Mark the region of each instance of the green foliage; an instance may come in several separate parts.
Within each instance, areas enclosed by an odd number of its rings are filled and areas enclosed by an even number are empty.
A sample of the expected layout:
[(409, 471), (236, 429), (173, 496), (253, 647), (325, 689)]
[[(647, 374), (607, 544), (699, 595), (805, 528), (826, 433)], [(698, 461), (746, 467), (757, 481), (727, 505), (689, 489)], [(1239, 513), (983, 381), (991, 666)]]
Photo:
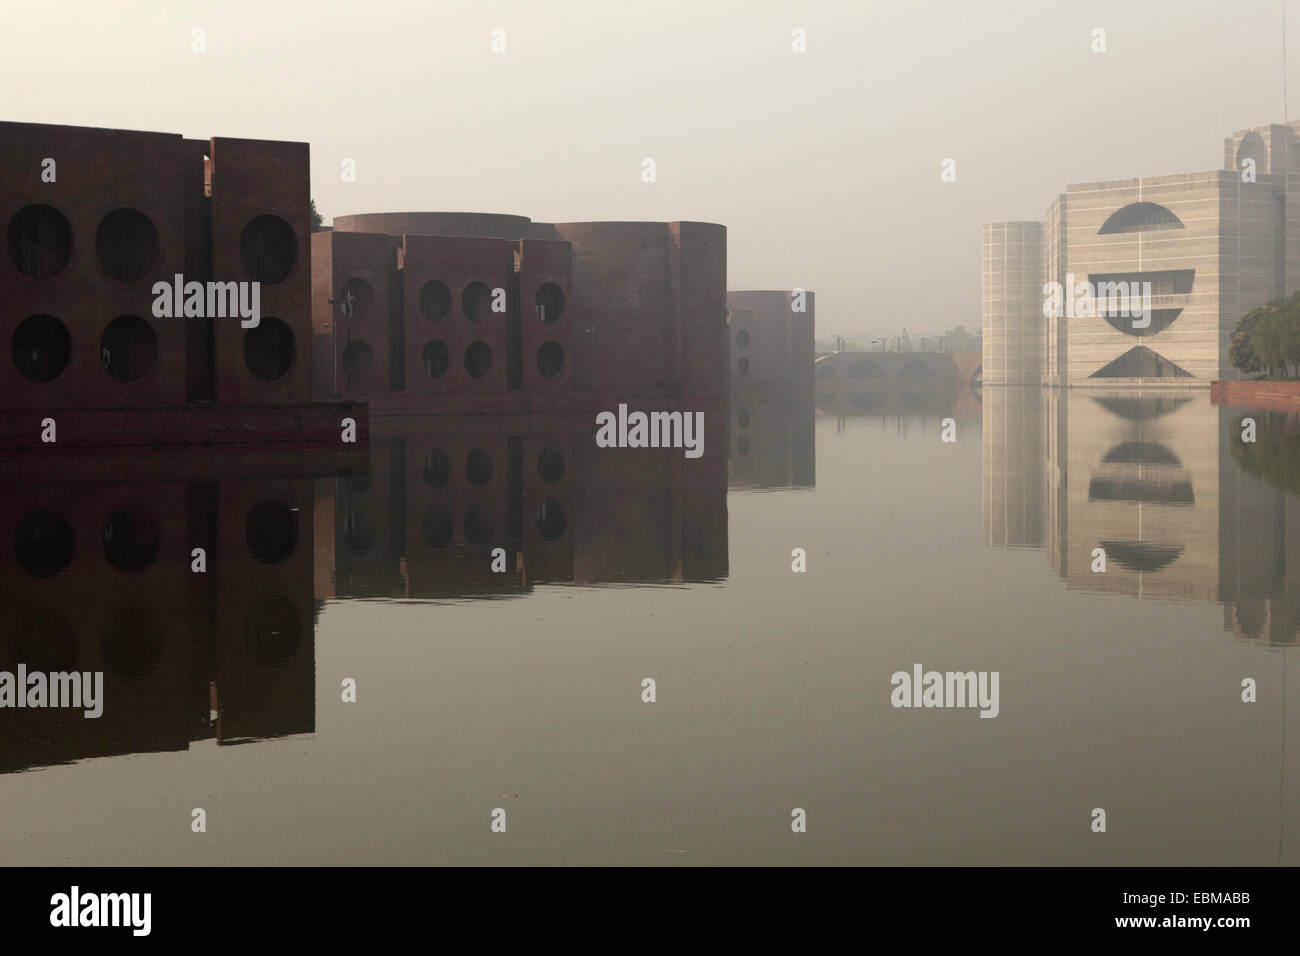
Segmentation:
[(1276, 368), (1284, 378), (1290, 374), (1288, 366), (1294, 366), (1300, 374), (1300, 291), (1284, 299), (1276, 299), (1264, 306), (1252, 310), (1242, 317), (1231, 337), (1228, 356), (1234, 367), (1247, 374), (1265, 371), (1271, 374)]
[(311, 199), (311, 229), (317, 229), (323, 226), (324, 220), (323, 216), (318, 211), (314, 199)]

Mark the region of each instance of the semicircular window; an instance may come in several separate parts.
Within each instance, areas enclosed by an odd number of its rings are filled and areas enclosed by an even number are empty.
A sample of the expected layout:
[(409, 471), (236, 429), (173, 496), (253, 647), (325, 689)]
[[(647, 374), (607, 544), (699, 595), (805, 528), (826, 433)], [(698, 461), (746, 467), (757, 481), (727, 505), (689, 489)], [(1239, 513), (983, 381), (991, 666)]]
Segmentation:
[(902, 368), (898, 374), (899, 378), (934, 378), (936, 374), (933, 368), (925, 361), (918, 359), (910, 359)]
[(1102, 541), (1101, 544), (1108, 558), (1128, 570), (1143, 572), (1159, 571), (1173, 563), (1184, 552), (1184, 545), (1163, 545), (1146, 542), (1116, 541)]
[[(1142, 336), (1155, 334), (1165, 329), (1175, 321), (1184, 309), (1181, 308), (1151, 309), (1148, 317), (1138, 318), (1131, 315), (1115, 314), (1103, 315), (1104, 320), (1119, 332), (1134, 336)], [(1145, 324), (1140, 324), (1149, 319)]]
[(883, 367), (877, 362), (873, 360), (867, 359), (858, 362), (851, 367), (848, 373), (848, 378), (881, 378), (886, 377), (886, 373)]
[(1099, 230), (1098, 234), (1108, 234), (1125, 233), (1166, 229), (1181, 229), (1185, 226), (1172, 211), (1161, 205), (1149, 202), (1137, 202), (1125, 206), (1110, 216)]
[(1176, 454), (1160, 443), (1144, 441), (1126, 441), (1115, 446), (1104, 456), (1103, 461), (1107, 463), (1133, 463), (1153, 465), (1162, 464), (1181, 466), (1182, 462)]

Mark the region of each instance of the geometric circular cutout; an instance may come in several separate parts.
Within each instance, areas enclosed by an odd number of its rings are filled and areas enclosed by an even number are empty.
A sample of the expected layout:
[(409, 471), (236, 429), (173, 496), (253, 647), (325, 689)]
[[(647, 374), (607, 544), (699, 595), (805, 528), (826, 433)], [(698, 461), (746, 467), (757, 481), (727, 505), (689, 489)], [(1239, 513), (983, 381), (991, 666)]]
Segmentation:
[(159, 526), (151, 515), (137, 508), (129, 506), (113, 513), (104, 525), (103, 534), (103, 543), (105, 554), (110, 564), (119, 569), (131, 571), (144, 569), (154, 562), (159, 548)]
[(535, 297), (535, 307), (538, 315), (543, 323), (551, 323), (559, 319), (563, 311), (565, 303), (564, 293), (559, 286), (553, 283), (545, 283), (538, 290)]
[(491, 291), (487, 285), (479, 281), (474, 281), (467, 285), (463, 293), (462, 306), (465, 315), (474, 322), (482, 321), (490, 317), (492, 295)]
[(443, 319), (448, 313), (451, 303), (451, 293), (446, 284), (438, 280), (430, 280), (421, 287), (419, 294), (419, 310), (426, 319), (436, 321)]
[(245, 335), (244, 350), (246, 365), (254, 376), (263, 381), (274, 381), (284, 376), (293, 364), (296, 352), (294, 334), (286, 323), (276, 317), (262, 317), (258, 325), (249, 329)]
[(61, 375), (69, 363), (71, 346), (70, 335), (66, 326), (59, 320), (50, 315), (38, 314), (24, 319), (16, 328), (13, 337), (13, 360), (18, 371), (29, 381), (40, 384), (52, 382)]
[(246, 543), (251, 554), (261, 562), (271, 564), (281, 562), (292, 554), (296, 546), (298, 530), (297, 515), (283, 502), (276, 499), (264, 499), (251, 509), (246, 524)]
[(152, 327), (147, 321), (132, 315), (122, 315), (110, 322), (101, 336), (101, 354), (105, 369), (113, 378), (125, 383), (132, 383), (144, 378), (153, 366), (157, 356), (157, 344), (156, 335)]
[(109, 213), (101, 222), (97, 230), (96, 245), (100, 266), (109, 277), (122, 281), (136, 281), (148, 275), (153, 269), (158, 257), (158, 237), (156, 229), (150, 219), (137, 209), (123, 208)]
[(23, 516), (15, 531), (14, 551), (16, 562), (25, 571), (35, 577), (50, 577), (70, 566), (74, 550), (74, 537), (71, 528), (61, 516), (49, 509), (41, 509)]
[(281, 282), (292, 272), (297, 256), (297, 238), (291, 226), (279, 217), (267, 214), (256, 217), (245, 226), (240, 239), (240, 255), (244, 270), (253, 280), (270, 285)]
[(9, 258), (21, 274), (33, 279), (47, 279), (55, 277), (63, 270), (70, 258), (72, 239), (71, 228), (63, 214), (49, 205), (33, 204), (20, 209), (11, 219), (7, 231)]
[(473, 378), (481, 378), (487, 374), (492, 364), (492, 350), (487, 344), (481, 341), (473, 341), (465, 350), (465, 368)]
[(561, 346), (555, 342), (547, 341), (539, 348), (537, 354), (537, 367), (540, 374), (547, 378), (553, 378), (559, 375), (563, 368), (564, 362), (564, 352)]

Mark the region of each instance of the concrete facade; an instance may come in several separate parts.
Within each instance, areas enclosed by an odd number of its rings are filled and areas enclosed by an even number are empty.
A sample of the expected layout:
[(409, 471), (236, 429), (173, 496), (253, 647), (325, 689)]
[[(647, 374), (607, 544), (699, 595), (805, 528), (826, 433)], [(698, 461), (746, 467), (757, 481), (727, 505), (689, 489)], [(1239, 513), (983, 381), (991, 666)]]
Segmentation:
[[(984, 383), (991, 384), (1045, 384), (1057, 386), (1208, 385), (1209, 381), (1238, 378), (1227, 357), (1231, 333), (1244, 313), (1294, 289), (1300, 281), (1300, 208), (1299, 122), (1240, 131), (1225, 140), (1225, 169), (1207, 172), (1074, 184), (1052, 202), (1042, 222), (990, 223), (983, 227)], [(1150, 324), (1121, 313), (1138, 301), (1094, 302), (1056, 315), (1044, 315), (1048, 283), (1058, 283), (1065, 298), (1079, 298), (1115, 283), (1151, 283)]]

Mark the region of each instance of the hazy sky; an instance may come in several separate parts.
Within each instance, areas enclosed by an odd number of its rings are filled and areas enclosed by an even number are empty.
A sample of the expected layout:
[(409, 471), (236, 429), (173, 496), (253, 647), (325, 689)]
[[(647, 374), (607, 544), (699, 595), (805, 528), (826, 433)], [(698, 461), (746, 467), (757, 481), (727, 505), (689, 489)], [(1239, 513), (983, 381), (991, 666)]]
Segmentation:
[[(0, 40), (2, 119), (311, 142), (313, 194), (324, 216), (391, 210), (466, 210), (517, 213), (542, 221), (703, 219), (728, 226), (729, 288), (815, 289), (818, 335), (976, 326), (980, 316), (979, 224), (983, 221), (1036, 218), (1068, 182), (1213, 169), (1222, 165), (1222, 139), (1234, 130), (1283, 120), (1281, 0), (1016, 0), (728, 2), (701, 0), (557, 2), (553, 0), (314, 0), (60, 0), (7, 5)], [(1300, 114), (1300, 0), (1289, 0), (1292, 111)], [(940, 162), (957, 159), (957, 183), (940, 182)], [(342, 158), (357, 160), (357, 183), (341, 183)], [(1094, 27), (1106, 29), (1107, 53), (1089, 51)], [(644, 157), (656, 159), (657, 183), (640, 180)], [(794, 28), (806, 30), (807, 53), (790, 50)], [(506, 29), (506, 52), (490, 51), (495, 27)], [(195, 28), (206, 32), (206, 53), (191, 51)]]

